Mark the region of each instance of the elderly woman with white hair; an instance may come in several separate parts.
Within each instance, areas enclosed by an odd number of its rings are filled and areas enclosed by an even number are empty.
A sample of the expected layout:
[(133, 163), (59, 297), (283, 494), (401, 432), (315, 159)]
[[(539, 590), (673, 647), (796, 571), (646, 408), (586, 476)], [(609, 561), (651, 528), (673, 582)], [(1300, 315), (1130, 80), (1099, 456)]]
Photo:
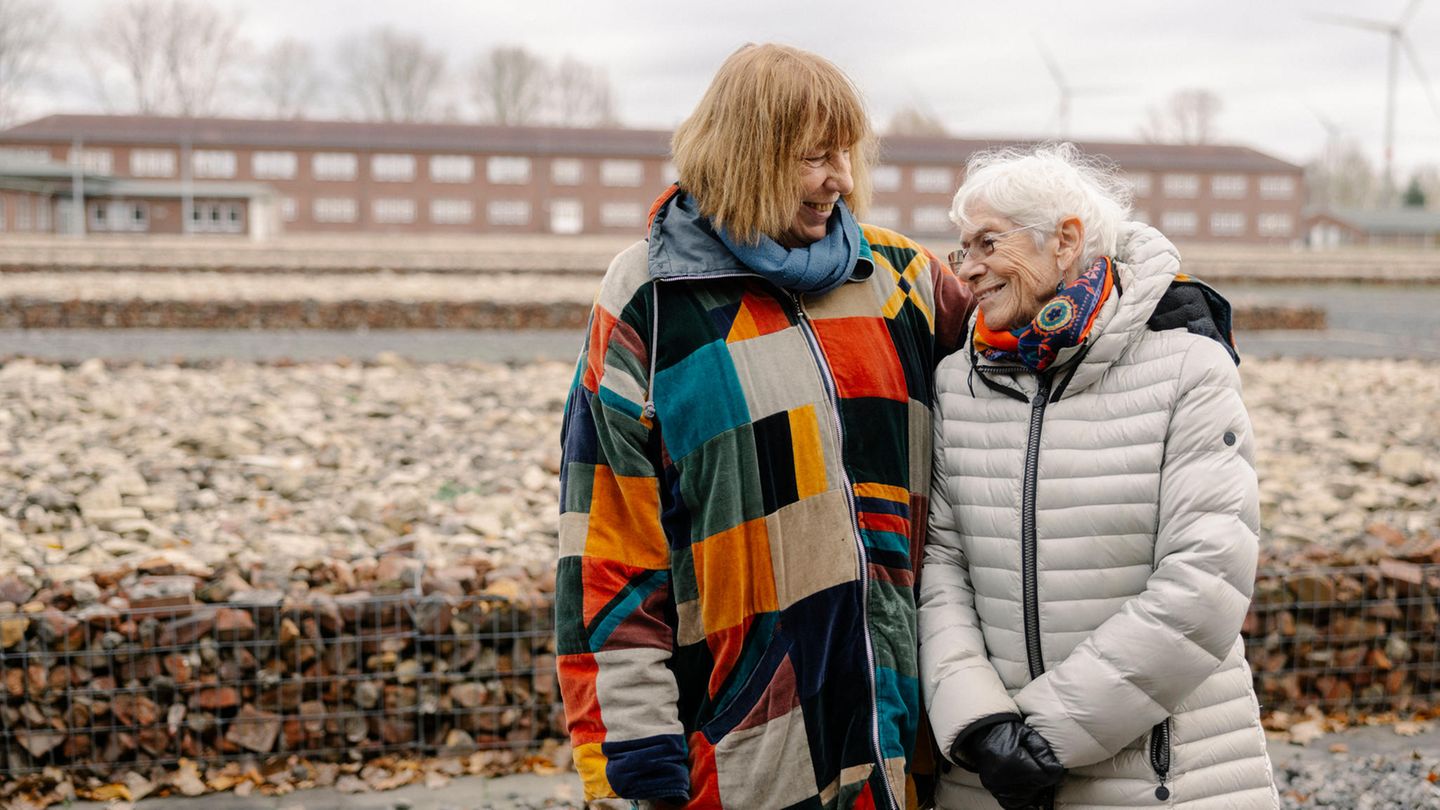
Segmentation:
[(978, 300), (966, 348), (941, 363), (936, 379), (934, 481), (919, 608), (921, 676), (935, 737), (954, 767), (943, 775), (937, 798), (941, 808), (1082, 808), (1167, 807), (1225, 810), (1279, 807), (1240, 629), (1251, 594), (1257, 555), (1258, 505), (1251, 426), (1240, 392), (1226, 301), (1212, 290), (1180, 274), (1177, 250), (1154, 229), (1125, 221), (1129, 193), (1116, 175), (1064, 145), (984, 153), (972, 158), (951, 210), (962, 240), (949, 262)]

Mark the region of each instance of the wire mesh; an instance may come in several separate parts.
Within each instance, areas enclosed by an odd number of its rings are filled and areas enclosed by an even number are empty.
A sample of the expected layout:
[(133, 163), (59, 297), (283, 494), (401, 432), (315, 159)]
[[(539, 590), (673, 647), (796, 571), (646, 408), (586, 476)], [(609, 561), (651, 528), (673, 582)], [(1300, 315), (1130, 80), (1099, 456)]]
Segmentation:
[(97, 772), (171, 765), (183, 758), (205, 764), (295, 754), (316, 759), (361, 759), (392, 752), (419, 756), (498, 748), (529, 749), (564, 732), (554, 672), (553, 622), (550, 605), (518, 605), (486, 597), (457, 598), (407, 593), (387, 596), (312, 596), (297, 601), (278, 597), (204, 605), (186, 598), (120, 612), (100, 606), (0, 617), (26, 623), (17, 642), (0, 652), (0, 775), (22, 775), (49, 767)]
[(1440, 700), (1440, 565), (1387, 560), (1374, 565), (1260, 571), (1245, 628), (1247, 658), (1254, 672), (1259, 699), (1266, 709), (1297, 710), (1312, 706), (1328, 710), (1419, 712), (1434, 708)]

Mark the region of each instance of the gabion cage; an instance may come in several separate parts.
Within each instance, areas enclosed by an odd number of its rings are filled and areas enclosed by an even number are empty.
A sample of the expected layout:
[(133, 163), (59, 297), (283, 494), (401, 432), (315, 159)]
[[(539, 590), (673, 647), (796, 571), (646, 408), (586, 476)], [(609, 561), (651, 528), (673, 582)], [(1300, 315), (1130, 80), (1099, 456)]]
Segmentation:
[(406, 595), (310, 597), (298, 602), (279, 598), (211, 604), (190, 602), (117, 611), (100, 606), (0, 616), (12, 645), (0, 652), (0, 774), (19, 775), (49, 767), (100, 772), (171, 765), (183, 758), (204, 763), (295, 754), (314, 759), (359, 759), (389, 752), (424, 755), (502, 748), (529, 749), (564, 732), (555, 678), (552, 610), (548, 604), (519, 606), (502, 599)]

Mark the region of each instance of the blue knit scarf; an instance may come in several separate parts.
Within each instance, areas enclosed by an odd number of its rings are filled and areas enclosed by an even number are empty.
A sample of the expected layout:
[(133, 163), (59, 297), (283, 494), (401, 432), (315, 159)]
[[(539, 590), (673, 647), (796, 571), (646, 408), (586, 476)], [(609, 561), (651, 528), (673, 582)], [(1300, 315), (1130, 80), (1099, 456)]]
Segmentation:
[(761, 235), (757, 244), (746, 244), (733, 239), (724, 228), (716, 227), (716, 233), (728, 249), (748, 267), (785, 290), (798, 293), (823, 294), (841, 286), (851, 275), (860, 256), (862, 238), (858, 224), (841, 199), (836, 204), (835, 212), (828, 221), (826, 234), (822, 239), (803, 248), (787, 249), (769, 237)]

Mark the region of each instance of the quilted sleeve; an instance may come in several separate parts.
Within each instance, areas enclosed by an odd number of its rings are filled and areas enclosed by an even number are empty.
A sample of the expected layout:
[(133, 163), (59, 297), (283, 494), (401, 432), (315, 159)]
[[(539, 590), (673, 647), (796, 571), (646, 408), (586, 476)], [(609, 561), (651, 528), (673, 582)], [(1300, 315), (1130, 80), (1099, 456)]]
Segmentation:
[(919, 600), (919, 653), (921, 680), (929, 716), (939, 748), (948, 757), (958, 736), (976, 722), (999, 715), (1018, 715), (1018, 710), (988, 658), (978, 616), (966, 557), (955, 523), (945, 464), (944, 376), (953, 371), (948, 364), (939, 371), (941, 390), (933, 418), (935, 436), (929, 536), (925, 548)]
[(1196, 338), (1181, 362), (1178, 397), (1170, 418), (1162, 464), (1154, 568), (1143, 591), (1102, 624), (1062, 662), (1023, 688), (1015, 697), (1029, 724), (1046, 738), (1064, 765), (1072, 769), (1111, 757), (1163, 719), (1222, 664), (1236, 642), (1252, 593), (1258, 550), (1258, 489), (1253, 463), (1253, 439), (1235, 365), (1218, 342)]
[(618, 317), (602, 306), (604, 295), (592, 312), (588, 334), (569, 393), (562, 432), (561, 508), (556, 586), (556, 626), (559, 678), (576, 765), (588, 799), (681, 799), (689, 796), (687, 750), (677, 708), (678, 690), (668, 663), (673, 643), (669, 548), (660, 520), (660, 437), (645, 410), (648, 374), (645, 313), (628, 305)]

